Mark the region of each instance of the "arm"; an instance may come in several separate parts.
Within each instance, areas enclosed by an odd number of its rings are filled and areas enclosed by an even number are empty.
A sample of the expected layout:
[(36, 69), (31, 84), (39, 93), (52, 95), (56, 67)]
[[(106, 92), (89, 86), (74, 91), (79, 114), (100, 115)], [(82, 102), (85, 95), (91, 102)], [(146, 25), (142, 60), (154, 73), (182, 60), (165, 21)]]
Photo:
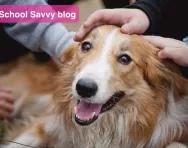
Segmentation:
[[(43, 50), (49, 54), (49, 55), (54, 56), (58, 58), (61, 54), (63, 49), (67, 47), (71, 44), (72, 44), (73, 40), (74, 33), (68, 32), (68, 31), (64, 26), (62, 23), (18, 23), (14, 24), (4, 24), (4, 27), (7, 34), (14, 39), (22, 44), (26, 47), (33, 51), (37, 51), (39, 48)], [(0, 0), (0, 4), (2, 5), (9, 4), (13, 5), (16, 4), (35, 5), (36, 4), (47, 5), (46, 1), (44, 0)]]
[(170, 1), (173, 1), (171, 0), (140, 0), (126, 7), (127, 8), (136, 8), (141, 10), (145, 12), (147, 15), (150, 21), (150, 25), (148, 29), (149, 32), (155, 33), (158, 29), (160, 27), (160, 23), (163, 13), (164, 10)]

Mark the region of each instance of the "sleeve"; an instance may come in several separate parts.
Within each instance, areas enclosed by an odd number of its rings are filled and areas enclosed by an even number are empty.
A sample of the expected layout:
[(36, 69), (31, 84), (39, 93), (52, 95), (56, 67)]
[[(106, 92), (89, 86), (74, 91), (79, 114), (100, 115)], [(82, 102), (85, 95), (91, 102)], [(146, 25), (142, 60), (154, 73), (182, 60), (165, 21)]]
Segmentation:
[[(74, 32), (68, 32), (68, 31), (62, 23), (18, 23), (14, 24), (4, 24), (4, 28), (6, 33), (11, 37), (29, 49), (33, 51), (37, 51), (41, 49), (50, 55), (55, 57), (58, 58), (61, 56), (63, 50), (71, 44), (73, 43), (73, 38), (75, 34)], [(0, 0), (0, 4), (3, 5), (8, 4), (6, 5), (22, 4), (29, 5), (33, 5), (38, 4), (47, 5), (46, 1), (44, 0)]]
[(151, 33), (156, 33), (158, 29), (158, 28), (160, 25), (160, 23), (163, 13), (164, 10), (170, 1), (173, 1), (171, 0), (140, 0), (130, 5), (126, 6), (126, 8), (136, 8), (141, 10), (144, 11), (149, 18), (150, 22), (150, 25), (147, 31)]

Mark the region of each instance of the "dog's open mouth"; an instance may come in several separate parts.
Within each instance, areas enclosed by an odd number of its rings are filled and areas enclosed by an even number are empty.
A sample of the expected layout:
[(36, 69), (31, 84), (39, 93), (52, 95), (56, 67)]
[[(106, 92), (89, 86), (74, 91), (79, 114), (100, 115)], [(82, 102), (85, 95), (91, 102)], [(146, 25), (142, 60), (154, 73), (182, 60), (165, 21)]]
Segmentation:
[(113, 108), (121, 99), (125, 94), (124, 92), (120, 91), (121, 92), (117, 92), (104, 104), (97, 104), (89, 103), (83, 100), (79, 100), (76, 107), (75, 108), (75, 120), (78, 124), (83, 125), (88, 125), (92, 123), (97, 119), (100, 114)]

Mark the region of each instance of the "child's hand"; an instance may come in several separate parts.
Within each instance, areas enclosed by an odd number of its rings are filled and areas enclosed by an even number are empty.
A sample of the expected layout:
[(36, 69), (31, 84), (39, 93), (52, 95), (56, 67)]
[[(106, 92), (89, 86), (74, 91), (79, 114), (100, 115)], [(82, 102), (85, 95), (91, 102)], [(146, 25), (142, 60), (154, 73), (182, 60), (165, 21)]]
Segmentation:
[(88, 32), (94, 27), (105, 24), (120, 25), (122, 26), (120, 30), (124, 33), (131, 34), (141, 34), (145, 32), (148, 29), (149, 25), (149, 19), (146, 14), (142, 11), (138, 9), (127, 9), (123, 8), (121, 9), (105, 9), (99, 10), (90, 15), (89, 17), (83, 25), (81, 26), (74, 39), (76, 41), (80, 41), (85, 35)]
[(143, 38), (147, 40), (151, 43), (157, 47), (161, 49), (158, 53), (158, 56), (163, 59), (167, 58), (171, 59), (176, 63), (182, 66), (188, 67), (188, 46), (185, 42), (169, 38), (165, 38), (157, 36), (143, 36)]
[(13, 107), (14, 101), (12, 92), (9, 90), (0, 88), (0, 119), (5, 119), (9, 117), (13, 110)]

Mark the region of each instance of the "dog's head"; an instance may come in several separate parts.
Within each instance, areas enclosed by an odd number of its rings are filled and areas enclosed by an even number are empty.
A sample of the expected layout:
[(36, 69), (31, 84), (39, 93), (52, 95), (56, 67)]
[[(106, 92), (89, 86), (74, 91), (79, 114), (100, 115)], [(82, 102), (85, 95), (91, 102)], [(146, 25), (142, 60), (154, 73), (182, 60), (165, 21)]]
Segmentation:
[[(172, 70), (176, 71), (173, 67), (170, 71), (171, 66), (162, 62), (157, 56), (158, 49), (156, 48), (140, 37), (136, 35), (130, 35), (122, 34), (119, 28), (111, 25), (105, 25), (95, 29), (88, 34), (82, 42), (76, 43), (67, 49), (62, 56), (62, 61), (68, 66), (63, 66), (61, 75), (58, 80), (63, 79), (59, 90), (62, 92), (61, 87), (71, 88), (71, 92), (61, 97), (71, 97), (77, 103), (72, 103), (72, 107), (74, 106), (75, 121), (81, 125), (88, 125), (94, 122), (101, 114), (118, 109), (128, 109), (132, 110), (137, 109), (137, 115), (140, 112), (145, 112), (154, 120), (153, 115), (157, 115), (163, 107), (163, 105), (166, 100), (162, 99), (155, 99), (156, 95), (167, 95), (162, 91), (170, 87), (173, 79)], [(62, 84), (69, 81), (69, 84)]]

